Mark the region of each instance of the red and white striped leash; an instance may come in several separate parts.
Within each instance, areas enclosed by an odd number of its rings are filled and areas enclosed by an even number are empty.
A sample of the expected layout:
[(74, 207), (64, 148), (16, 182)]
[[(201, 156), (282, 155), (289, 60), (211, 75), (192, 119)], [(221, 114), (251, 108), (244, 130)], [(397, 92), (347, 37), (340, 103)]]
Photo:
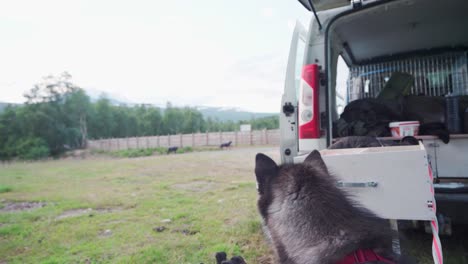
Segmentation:
[(436, 208), (435, 193), (433, 183), (433, 174), (430, 162), (428, 162), (429, 177), (430, 179), (431, 185), (431, 192), (433, 196), (432, 207), (433, 213), (434, 211), (434, 217), (432, 221), (431, 219), (431, 227), (433, 236), (432, 247), (432, 253), (434, 261), (435, 264), (443, 264), (443, 258), (442, 247), (441, 242), (439, 236), (439, 229), (438, 222), (436, 214)]

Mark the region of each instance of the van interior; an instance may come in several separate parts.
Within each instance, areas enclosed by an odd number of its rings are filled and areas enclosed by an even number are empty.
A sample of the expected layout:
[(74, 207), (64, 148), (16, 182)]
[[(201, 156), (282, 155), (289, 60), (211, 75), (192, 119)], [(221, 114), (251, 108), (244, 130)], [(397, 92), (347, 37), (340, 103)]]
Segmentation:
[[(330, 142), (334, 138), (353, 135), (359, 129), (344, 127), (338, 123), (346, 110), (343, 106), (349, 106), (353, 102), (369, 98), (383, 99), (389, 102), (388, 109), (402, 115), (402, 121), (416, 119), (423, 124), (439, 123), (449, 129), (447, 122), (454, 119), (460, 124), (455, 130), (450, 126), (450, 134), (468, 134), (468, 120), (465, 125), (463, 120), (468, 113), (468, 18), (468, 1), (462, 0), (439, 1), (435, 0), (410, 0), (406, 1), (389, 1), (385, 5), (369, 4), (359, 9), (346, 12), (333, 19), (326, 30), (328, 86), (328, 109), (330, 113), (328, 127), (334, 127), (327, 132)], [(343, 60), (349, 69), (349, 75), (347, 79), (346, 89), (339, 88), (336, 83), (338, 59)], [(457, 98), (455, 104), (450, 107), (458, 108), (454, 116), (447, 116), (447, 96)], [(393, 80), (397, 82), (409, 78), (410, 84), (406, 89), (400, 88), (389, 92)], [(384, 137), (390, 135), (368, 130), (369, 135)]]

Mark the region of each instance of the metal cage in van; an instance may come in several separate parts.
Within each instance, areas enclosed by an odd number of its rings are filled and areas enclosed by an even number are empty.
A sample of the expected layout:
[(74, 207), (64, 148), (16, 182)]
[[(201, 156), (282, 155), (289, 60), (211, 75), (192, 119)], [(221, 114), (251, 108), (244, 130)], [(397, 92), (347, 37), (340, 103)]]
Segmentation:
[(346, 103), (359, 99), (366, 98), (373, 98), (377, 97), (384, 87), (386, 83), (394, 72), (401, 72), (410, 74), (414, 77), (414, 81), (411, 91), (411, 95), (439, 96), (450, 95), (468, 95), (468, 67), (467, 52), (453, 52), (434, 55), (413, 57), (383, 62), (352, 66), (350, 68), (347, 86), (348, 85)]

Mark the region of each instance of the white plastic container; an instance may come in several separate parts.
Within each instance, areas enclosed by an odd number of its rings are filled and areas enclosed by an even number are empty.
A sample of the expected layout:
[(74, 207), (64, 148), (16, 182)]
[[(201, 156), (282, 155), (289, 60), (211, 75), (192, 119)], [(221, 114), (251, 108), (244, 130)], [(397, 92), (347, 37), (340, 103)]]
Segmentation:
[(405, 121), (401, 122), (391, 122), (389, 125), (390, 130), (393, 137), (394, 137), (417, 136), (419, 132), (419, 128), (420, 124), (419, 121)]

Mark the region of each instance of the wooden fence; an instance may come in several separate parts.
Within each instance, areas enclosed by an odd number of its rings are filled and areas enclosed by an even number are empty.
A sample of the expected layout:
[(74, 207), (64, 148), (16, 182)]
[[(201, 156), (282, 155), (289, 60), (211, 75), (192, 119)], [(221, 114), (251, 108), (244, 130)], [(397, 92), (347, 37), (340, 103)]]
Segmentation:
[(93, 140), (89, 140), (87, 145), (90, 149), (110, 151), (132, 149), (137, 149), (175, 146), (180, 147), (193, 147), (218, 146), (222, 143), (232, 141), (232, 146), (253, 145), (279, 145), (279, 129), (274, 130), (259, 130), (247, 132), (218, 132), (202, 133), (184, 134), (160, 136), (133, 137), (127, 138), (117, 138)]

